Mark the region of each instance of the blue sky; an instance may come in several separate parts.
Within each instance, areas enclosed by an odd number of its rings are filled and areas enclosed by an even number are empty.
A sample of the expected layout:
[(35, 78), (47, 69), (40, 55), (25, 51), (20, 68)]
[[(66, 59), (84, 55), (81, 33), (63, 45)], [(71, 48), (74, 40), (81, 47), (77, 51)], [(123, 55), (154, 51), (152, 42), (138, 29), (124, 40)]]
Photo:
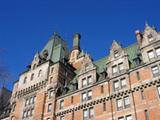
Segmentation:
[[(96, 60), (107, 55), (113, 40), (119, 41), (124, 47), (135, 42), (135, 35), (134, 33), (136, 29), (143, 30), (145, 22), (146, 20), (150, 25), (154, 25), (158, 30), (160, 27), (160, 13), (159, 15), (160, 7), (160, 0), (0, 0), (0, 48), (3, 48), (3, 53), (0, 53), (0, 58), (8, 68), (12, 75), (13, 80), (17, 80), (19, 74), (25, 69), (26, 65), (30, 63), (36, 51), (40, 51), (46, 43), (53, 32), (57, 32), (65, 39), (71, 49), (72, 45), (72, 38), (74, 33), (77, 32), (81, 33), (82, 38), (81, 41), (81, 48), (92, 56)], [(11, 89), (11, 85), (7, 86)]]

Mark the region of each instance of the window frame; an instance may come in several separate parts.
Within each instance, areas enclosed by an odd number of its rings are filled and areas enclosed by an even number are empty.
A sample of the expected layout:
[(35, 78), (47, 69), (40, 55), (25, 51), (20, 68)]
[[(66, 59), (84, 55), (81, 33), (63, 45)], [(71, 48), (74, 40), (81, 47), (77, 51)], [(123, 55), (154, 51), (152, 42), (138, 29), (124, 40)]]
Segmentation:
[[(153, 77), (156, 77), (160, 75), (160, 70), (158, 65), (155, 65), (151, 67), (151, 69)], [(157, 68), (158, 69), (154, 70), (155, 66)], [(155, 74), (155, 71), (159, 71), (157, 72)]]

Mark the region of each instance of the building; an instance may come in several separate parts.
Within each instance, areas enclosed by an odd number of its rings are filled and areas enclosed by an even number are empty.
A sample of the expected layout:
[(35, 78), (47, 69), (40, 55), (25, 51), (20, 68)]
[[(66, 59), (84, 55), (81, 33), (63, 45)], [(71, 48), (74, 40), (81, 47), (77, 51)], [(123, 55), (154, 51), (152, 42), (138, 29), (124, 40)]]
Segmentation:
[(158, 32), (152, 27), (146, 24), (143, 33), (138, 30), (134, 33), (136, 33), (137, 42), (123, 49), (119, 42), (113, 41), (109, 55), (96, 61), (92, 61), (92, 57), (82, 51), (80, 45), (80, 40), (81, 36), (78, 33), (74, 35), (73, 44), (73, 48), (70, 53), (66, 44), (62, 38), (56, 33), (52, 36), (42, 51), (36, 53), (31, 63), (23, 73), (21, 73), (18, 81), (14, 85), (11, 101), (12, 110), (10, 116), (11, 120), (160, 120), (160, 53), (160, 33)]
[(4, 87), (3, 86), (0, 90), (0, 120), (9, 120), (10, 112), (11, 111), (10, 100), (12, 93), (11, 91)]

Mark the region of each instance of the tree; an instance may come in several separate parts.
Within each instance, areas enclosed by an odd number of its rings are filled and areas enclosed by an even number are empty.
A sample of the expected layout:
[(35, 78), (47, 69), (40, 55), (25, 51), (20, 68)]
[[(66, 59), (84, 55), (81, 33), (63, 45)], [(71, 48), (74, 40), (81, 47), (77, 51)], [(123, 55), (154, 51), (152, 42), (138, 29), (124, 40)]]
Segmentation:
[[(11, 79), (10, 74), (7, 68), (4, 63), (3, 63), (1, 59), (0, 60), (0, 88), (3, 87), (8, 87), (6, 86), (8, 82), (10, 82)], [(4, 49), (0, 49), (0, 56), (4, 51)]]

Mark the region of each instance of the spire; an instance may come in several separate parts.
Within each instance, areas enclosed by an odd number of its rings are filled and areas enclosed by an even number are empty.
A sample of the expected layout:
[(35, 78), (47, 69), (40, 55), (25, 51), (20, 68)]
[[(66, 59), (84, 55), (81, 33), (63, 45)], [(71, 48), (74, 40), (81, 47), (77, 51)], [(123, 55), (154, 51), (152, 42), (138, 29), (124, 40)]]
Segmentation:
[(81, 50), (80, 49), (80, 43), (81, 35), (78, 33), (76, 33), (73, 38), (73, 49)]

